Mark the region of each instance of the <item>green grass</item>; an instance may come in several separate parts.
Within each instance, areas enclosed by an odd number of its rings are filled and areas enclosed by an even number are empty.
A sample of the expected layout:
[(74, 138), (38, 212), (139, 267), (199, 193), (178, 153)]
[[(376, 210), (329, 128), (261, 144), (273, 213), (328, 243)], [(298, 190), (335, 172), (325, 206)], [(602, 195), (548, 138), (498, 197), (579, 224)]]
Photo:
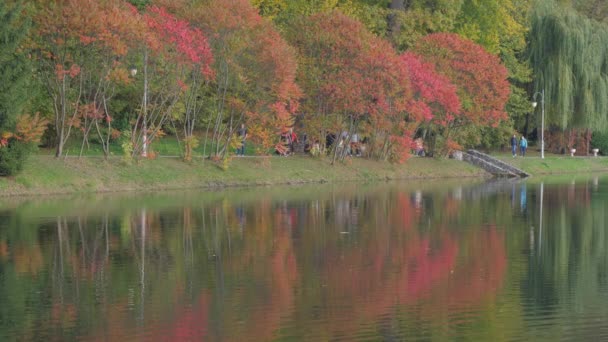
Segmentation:
[[(325, 159), (317, 159), (306, 156), (291, 157), (245, 158), (233, 158), (225, 171), (220, 165), (201, 158), (203, 147), (199, 146), (196, 150), (194, 163), (185, 163), (178, 157), (180, 153), (178, 142), (174, 137), (166, 137), (152, 144), (152, 148), (160, 157), (155, 160), (142, 160), (139, 164), (127, 165), (122, 161), (120, 147), (117, 143), (112, 146), (113, 156), (107, 161), (99, 157), (103, 154), (100, 146), (92, 144), (82, 158), (77, 158), (80, 152), (80, 142), (72, 141), (66, 147), (69, 158), (52, 158), (52, 151), (42, 150), (28, 161), (23, 172), (12, 178), (0, 178), (0, 195), (34, 195), (39, 194), (78, 193), (205, 188), (232, 186), (265, 185), (353, 181), (374, 181), (392, 179), (484, 177), (488, 176), (484, 171), (459, 161), (428, 158), (412, 158), (402, 165), (398, 165), (359, 158), (351, 158), (344, 164), (338, 163), (333, 166)], [(547, 154), (545, 159), (541, 159), (538, 149), (529, 149), (527, 157), (512, 158), (510, 151), (490, 153), (495, 156), (533, 175), (590, 173), (608, 171), (608, 157), (573, 157), (561, 155)], [(254, 146), (248, 144), (246, 153), (252, 155)]]
[(371, 181), (391, 179), (480, 177), (488, 176), (485, 172), (470, 165), (452, 160), (441, 160), (429, 158), (411, 158), (406, 164), (397, 165), (358, 158), (353, 158), (344, 164), (330, 165), (329, 161), (306, 156), (257, 158), (257, 157), (233, 158), (227, 170), (223, 170), (218, 164), (207, 160), (198, 159), (191, 163), (186, 163), (177, 158), (159, 158), (155, 160), (143, 160), (138, 164), (126, 165), (118, 156), (107, 161), (100, 158), (63, 158), (57, 159), (51, 156), (37, 155), (30, 158), (26, 164), (23, 172), (16, 177), (7, 179), (0, 178), (0, 195), (27, 195), (124, 191), (210, 188), (231, 186), (267, 185), (354, 181)]
[(569, 155), (560, 155), (545, 152), (545, 159), (540, 159), (540, 152), (536, 150), (529, 150), (525, 157), (518, 156), (513, 158), (510, 152), (495, 152), (490, 154), (533, 175), (565, 174), (574, 173), (587, 173), (604, 172), (608, 171), (608, 157), (578, 156), (572, 157)]
[[(175, 136), (166, 136), (161, 139), (155, 139), (149, 148), (161, 156), (180, 156), (182, 152), (180, 144)], [(72, 138), (66, 144), (64, 148), (64, 155), (71, 156), (81, 156), (82, 141), (78, 139)], [(82, 151), (82, 156), (104, 156), (102, 145), (91, 141), (90, 145), (86, 145)], [(194, 157), (203, 157), (203, 150), (208, 156), (215, 148), (215, 144), (207, 143), (206, 150), (203, 145), (205, 141), (201, 137), (200, 145), (192, 151)], [(110, 156), (120, 156), (123, 154), (120, 141), (114, 141), (110, 143)], [(54, 149), (40, 149), (37, 154), (42, 155), (54, 155)], [(253, 155), (255, 147), (249, 142), (246, 146), (246, 155)]]

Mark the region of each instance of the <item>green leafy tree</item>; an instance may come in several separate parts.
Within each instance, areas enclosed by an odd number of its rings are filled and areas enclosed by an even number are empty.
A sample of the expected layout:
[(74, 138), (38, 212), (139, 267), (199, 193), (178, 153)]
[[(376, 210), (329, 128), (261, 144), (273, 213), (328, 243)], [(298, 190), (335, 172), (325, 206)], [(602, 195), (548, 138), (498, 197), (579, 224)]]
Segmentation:
[(455, 20), (461, 9), (464, 0), (391, 0), (389, 7), (388, 24), (388, 35), (396, 46), (401, 50), (407, 49), (413, 45), (417, 41), (428, 34), (439, 32), (452, 32), (455, 26)]
[(4, 1), (0, 3), (0, 175), (6, 176), (14, 174), (21, 170), (24, 161), (30, 150), (28, 144), (19, 141), (8, 133), (14, 129), (17, 118), (22, 112), (28, 98), (28, 87), (31, 75), (29, 62), (26, 53), (22, 48), (22, 44), (30, 27), (31, 22), (28, 17), (23, 15), (24, 11), (23, 2), (18, 2), (12, 5)]
[(257, 8), (262, 16), (270, 18), (280, 26), (289, 26), (293, 24), (295, 18), (302, 16), (306, 17), (318, 13), (327, 12), (338, 9), (343, 13), (360, 21), (371, 31), (381, 36), (385, 35), (387, 31), (387, 17), (389, 13), (388, 4), (388, 0), (280, 0), (252, 0), (252, 4)]
[[(454, 31), (467, 38), (479, 44), (492, 54), (498, 55), (509, 72), (509, 79), (511, 86), (511, 91), (507, 107), (510, 123), (501, 125), (503, 129), (483, 132), (485, 138), (482, 144), (491, 146), (506, 139), (510, 132), (512, 125), (528, 134), (528, 115), (532, 110), (528, 94), (523, 88), (531, 81), (531, 69), (526, 60), (522, 57), (526, 47), (526, 35), (529, 27), (528, 20), (531, 4), (531, 0), (490, 0), (481, 2), (470, 0), (464, 0), (460, 11), (454, 22)], [(495, 135), (500, 132), (505, 133)]]
[(27, 99), (28, 83), (30, 79), (30, 64), (25, 52), (22, 49), (21, 45), (26, 36), (31, 24), (30, 20), (22, 15), (24, 9), (21, 2), (15, 5), (10, 5), (6, 2), (1, 2), (0, 7), (0, 125), (0, 130), (12, 129), (15, 123), (17, 117), (21, 112)]

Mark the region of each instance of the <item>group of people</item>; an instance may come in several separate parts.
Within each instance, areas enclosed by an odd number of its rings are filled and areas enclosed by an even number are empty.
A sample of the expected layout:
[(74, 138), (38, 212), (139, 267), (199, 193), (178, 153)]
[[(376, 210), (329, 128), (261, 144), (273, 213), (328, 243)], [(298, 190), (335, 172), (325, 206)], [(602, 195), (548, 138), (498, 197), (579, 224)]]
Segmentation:
[[(280, 155), (287, 156), (294, 153), (294, 144), (298, 142), (298, 137), (291, 127), (290, 129), (281, 134), (281, 140), (282, 144), (277, 145), (276, 152)], [(351, 136), (349, 145), (344, 143), (348, 140), (348, 132), (345, 131), (341, 134), (338, 148), (342, 149), (346, 147), (348, 155), (360, 156), (362, 152), (363, 147), (356, 133)], [(515, 133), (510, 140), (513, 158), (517, 156), (518, 149), (521, 156), (525, 156), (528, 145), (527, 139), (523, 136), (518, 139)], [(243, 123), (237, 133), (237, 134), (242, 143), (236, 152), (236, 156), (244, 156), (245, 146), (245, 141), (247, 137), (247, 130)], [(316, 152), (320, 152), (320, 147), (317, 139), (313, 145), (306, 144), (305, 151), (311, 153)], [(417, 139), (415, 151), (416, 155), (423, 156), (424, 151), (421, 139)], [(326, 144), (326, 148), (330, 148), (336, 139), (334, 134), (328, 134)]]
[(516, 134), (514, 134), (511, 138), (510, 142), (511, 146), (512, 152), (513, 157), (516, 157), (518, 148), (519, 148), (520, 154), (523, 158), (525, 156), (528, 145), (527, 139), (523, 136), (522, 135), (520, 139), (518, 139)]
[[(294, 153), (294, 146), (298, 141), (298, 137), (291, 127), (290, 129), (286, 131), (281, 134), (281, 144), (276, 146), (276, 153), (283, 156), (287, 156)], [(248, 136), (247, 129), (243, 123), (240, 127), (236, 132), (238, 137), (240, 141), (240, 146), (236, 150), (236, 156), (245, 156), (245, 146), (246, 140)]]
[[(280, 138), (280, 143), (275, 146), (275, 153), (282, 156), (288, 156), (296, 152), (296, 145), (303, 147), (303, 152), (309, 153), (313, 155), (318, 155), (322, 152), (319, 140), (315, 140), (311, 145), (308, 140), (305, 134), (301, 142), (292, 127), (287, 130), (282, 132)], [(343, 131), (339, 136), (337, 148), (340, 150), (346, 149), (347, 155), (356, 156), (361, 156), (365, 149), (364, 141), (361, 141), (357, 132), (350, 135), (348, 131)], [(240, 141), (240, 145), (236, 150), (236, 156), (244, 156), (245, 152), (245, 143), (248, 136), (247, 129), (243, 123), (236, 133)], [(328, 133), (326, 140), (326, 149), (330, 149), (336, 140), (336, 135), (332, 133)]]
[(325, 149), (329, 151), (337, 140), (337, 150), (338, 152), (346, 150), (346, 155), (351, 156), (362, 156), (365, 150), (365, 139), (360, 139), (359, 134), (355, 133), (350, 134), (349, 132), (345, 130), (340, 133), (338, 138), (335, 133), (327, 133), (326, 140)]
[(298, 135), (294, 132), (293, 128), (290, 128), (282, 133), (280, 139), (281, 143), (275, 147), (277, 154), (284, 156), (288, 156), (295, 153), (295, 144), (299, 143)]

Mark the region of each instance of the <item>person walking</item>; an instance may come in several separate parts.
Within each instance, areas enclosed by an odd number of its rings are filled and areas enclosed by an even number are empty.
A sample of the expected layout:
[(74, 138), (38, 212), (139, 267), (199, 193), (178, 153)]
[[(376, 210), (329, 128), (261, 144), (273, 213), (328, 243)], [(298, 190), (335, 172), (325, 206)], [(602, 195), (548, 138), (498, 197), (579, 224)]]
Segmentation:
[(241, 141), (241, 145), (238, 149), (237, 147), (236, 155), (239, 156), (244, 156), (245, 146), (245, 141), (247, 137), (247, 130), (245, 126), (245, 124), (241, 124), (240, 128), (237, 132), (238, 136)]
[(518, 144), (517, 138), (515, 134), (514, 133), (510, 140), (512, 151), (512, 156), (515, 157), (516, 157), (517, 152), (517, 148)]
[(297, 134), (294, 132), (293, 128), (289, 128), (288, 135), (289, 154), (295, 154), (295, 144), (299, 142)]
[(527, 140), (523, 135), (520, 140), (520, 153), (522, 157), (525, 157), (526, 152), (527, 148), (528, 145)]

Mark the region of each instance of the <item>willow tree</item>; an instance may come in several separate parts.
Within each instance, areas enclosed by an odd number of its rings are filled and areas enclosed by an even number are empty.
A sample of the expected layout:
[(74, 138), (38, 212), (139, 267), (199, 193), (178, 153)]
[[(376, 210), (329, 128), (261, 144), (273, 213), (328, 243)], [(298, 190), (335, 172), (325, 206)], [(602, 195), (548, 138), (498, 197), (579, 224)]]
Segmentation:
[(554, 1), (542, 0), (537, 3), (532, 16), (529, 50), (529, 56), (535, 76), (534, 91), (545, 90), (546, 125), (564, 130), (572, 128), (581, 128), (604, 132), (608, 130), (608, 47), (605, 42), (608, 41), (608, 26), (587, 18), (569, 7), (556, 5)]

